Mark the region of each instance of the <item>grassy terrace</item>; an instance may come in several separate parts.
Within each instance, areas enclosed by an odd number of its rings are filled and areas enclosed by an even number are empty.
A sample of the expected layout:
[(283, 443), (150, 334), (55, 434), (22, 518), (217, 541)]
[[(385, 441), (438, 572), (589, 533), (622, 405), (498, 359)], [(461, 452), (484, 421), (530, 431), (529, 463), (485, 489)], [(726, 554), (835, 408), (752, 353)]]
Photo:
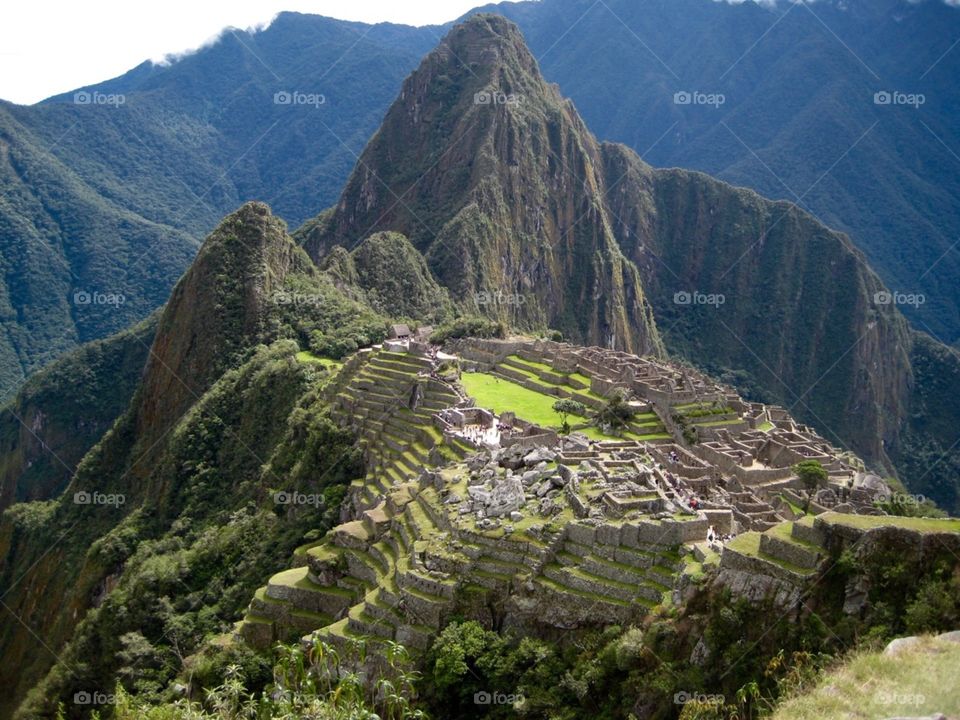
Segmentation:
[[(512, 355), (509, 359), (512, 364), (506, 365), (511, 371), (519, 372), (531, 380), (544, 386), (562, 388), (571, 393), (576, 400), (579, 396), (585, 396), (598, 400), (605, 400), (604, 396), (596, 393), (589, 389), (590, 385), (589, 377), (577, 374), (558, 373), (547, 365), (529, 362)], [(565, 377), (574, 377), (588, 386), (584, 389), (577, 389), (565, 383), (559, 384), (551, 382), (540, 377), (537, 370)], [(523, 365), (522, 369), (516, 365)]]
[[(809, 575), (812, 571), (768, 554), (760, 551), (761, 532), (745, 532), (730, 540), (725, 547), (741, 554), (758, 558), (779, 566), (791, 572), (801, 575)], [(797, 542), (791, 538), (790, 542)]]
[(956, 518), (943, 519), (881, 516), (850, 515), (841, 513), (828, 512), (818, 517), (829, 523), (867, 530), (882, 527), (896, 527), (926, 533), (960, 533), (960, 519)]
[(530, 390), (517, 383), (486, 373), (464, 373), (461, 378), (461, 382), (469, 395), (475, 398), (480, 406), (488, 408), (498, 414), (512, 410), (518, 417), (541, 426), (560, 429), (560, 416), (551, 408), (558, 398)]
[[(560, 430), (560, 416), (551, 408), (558, 398), (547, 394), (537, 392), (509, 380), (487, 373), (464, 373), (461, 378), (461, 383), (469, 395), (476, 399), (479, 406), (490, 409), (497, 414), (507, 411), (513, 411), (518, 417), (546, 428)], [(649, 440), (670, 438), (668, 434), (658, 433), (641, 435), (625, 432), (621, 437), (633, 440)], [(578, 430), (592, 439), (603, 440), (613, 437), (602, 433), (599, 428), (592, 426)], [(642, 420), (648, 420), (647, 414), (638, 418)], [(571, 416), (573, 420), (572, 425), (577, 425), (575, 416)]]
[(343, 366), (342, 362), (337, 361), (326, 358), (319, 357), (308, 351), (304, 350), (297, 353), (296, 358), (299, 362), (317, 364), (322, 366), (329, 371), (336, 372)]

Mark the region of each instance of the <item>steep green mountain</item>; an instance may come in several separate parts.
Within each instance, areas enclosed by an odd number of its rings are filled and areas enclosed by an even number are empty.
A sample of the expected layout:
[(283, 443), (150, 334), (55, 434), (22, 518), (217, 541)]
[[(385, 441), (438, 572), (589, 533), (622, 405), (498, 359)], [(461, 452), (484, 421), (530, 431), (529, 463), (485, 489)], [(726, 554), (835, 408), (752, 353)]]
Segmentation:
[[(0, 716), (54, 718), (57, 703), (123, 681), (147, 703), (172, 702), (181, 670), (202, 684), (223, 675), (222, 663), (236, 663), (263, 685), (271, 671), (265, 661), (238, 647), (213, 661), (204, 654), (239, 617), (266, 578), (306, 559), (295, 551), (338, 522), (345, 486), (365, 473), (358, 438), (331, 419), (331, 404), (345, 400), (328, 359), (381, 340), (390, 318), (429, 307), (428, 298), (444, 287), (454, 304), (526, 327), (561, 329), (570, 336), (643, 351), (659, 350), (661, 331), (667, 348), (736, 373), (766, 367), (771, 375), (813, 385), (794, 396), (757, 371), (757, 390), (786, 400), (800, 417), (830, 400), (847, 413), (835, 418), (846, 438), (887, 460), (875, 437), (933, 443), (947, 448), (957, 355), (937, 342), (913, 338), (895, 307), (870, 301), (883, 287), (846, 239), (789, 204), (772, 202), (694, 172), (653, 170), (625, 147), (598, 143), (556, 89), (545, 84), (516, 27), (499, 17), (480, 16), (457, 28), (408, 80), (334, 209), (306, 224), (298, 237), (327, 268), (322, 271), (262, 203), (248, 203), (219, 223), (173, 291), (157, 323), (141, 380), (126, 409), (82, 460), (65, 491), (56, 499), (12, 505), (0, 520), (0, 583), (5, 621), (0, 626)], [(629, 710), (639, 715), (676, 683), (716, 677), (740, 657), (743, 638), (766, 644), (743, 672), (760, 678), (778, 643), (805, 650), (807, 639), (832, 642), (819, 615), (782, 616), (773, 633), (760, 632), (756, 606), (733, 602), (718, 588), (718, 604), (704, 608), (701, 629), (722, 653), (705, 671), (687, 663), (697, 645), (693, 631), (655, 615), (643, 641), (685, 671), (666, 684), (671, 668), (615, 632), (592, 643), (584, 658), (529, 642), (514, 648), (486, 635), (470, 645), (490, 683), (518, 668), (545, 687), (590, 702), (590, 685), (617, 706), (624, 681), (654, 678)], [(923, 622), (934, 603), (955, 612), (951, 549), (893, 529), (895, 557), (881, 541), (845, 553), (849, 532), (841, 529), (826, 549), (827, 582), (812, 585), (845, 640), (863, 629), (855, 622), (842, 623), (845, 590), (868, 572), (869, 617), (884, 632)], [(464, 678), (462, 652), (437, 700), (469, 703), (475, 678)], [(398, 368), (385, 352), (378, 372), (420, 378), (423, 362)], [(763, 242), (746, 270), (726, 271), (759, 236)], [(767, 326), (750, 353), (736, 349), (737, 338)], [(769, 534), (768, 543), (811, 552), (809, 546)], [(406, 500), (425, 528), (433, 524), (422, 504)], [(91, 707), (71, 702), (69, 713), (86, 716)], [(616, 561), (601, 564), (608, 573), (624, 571)], [(773, 560), (767, 572), (794, 571)], [(418, 459), (400, 459), (414, 473)], [(774, 323), (783, 337), (769, 340)], [(37, 486), (56, 487), (45, 475)]]
[[(956, 122), (960, 57), (953, 44), (960, 33), (960, 10), (943, 2), (853, 0), (800, 3), (713, 2), (702, 0), (607, 1), (549, 0), (545, 2), (502, 3), (480, 9), (504, 14), (520, 26), (546, 77), (576, 102), (588, 126), (602, 139), (628, 144), (653, 166), (699, 169), (733, 184), (751, 187), (765, 196), (795, 202), (829, 226), (848, 233), (890, 289), (906, 294), (924, 294), (926, 303), (900, 306), (915, 326), (953, 345), (960, 339), (960, 253), (955, 245), (960, 229), (960, 142)], [(886, 93), (890, 103), (875, 103), (876, 93)], [(722, 103), (709, 104), (709, 95), (722, 95)], [(674, 94), (687, 93), (678, 105)], [(909, 96), (924, 96), (912, 105)]]
[(159, 318), (155, 315), (137, 326), (104, 340), (92, 342), (68, 354), (49, 367), (33, 375), (16, 396), (0, 413), (0, 511), (15, 502), (50, 499), (57, 496), (66, 487), (79, 461), (102, 437), (126, 408), (140, 381)]
[[(932, 378), (941, 386), (956, 387), (955, 353), (912, 333), (896, 306), (875, 301), (887, 291), (848, 237), (827, 228), (794, 204), (769, 200), (694, 172), (651, 168), (625, 146), (597, 143), (570, 103), (544, 82), (515, 25), (485, 14), (456, 29), (408, 80), (381, 128), (364, 151), (338, 205), (298, 231), (298, 238), (316, 259), (377, 230), (405, 233), (458, 304), (520, 327), (555, 327), (573, 339), (628, 349), (658, 347), (647, 298), (669, 349), (765, 398), (783, 404), (839, 444), (851, 447), (874, 465), (892, 472), (902, 465), (923, 482), (932, 497), (953, 509), (958, 499), (952, 459), (932, 464), (934, 450), (951, 448), (951, 430), (924, 420)], [(910, 363), (916, 342), (922, 348), (940, 348), (920, 376)], [(931, 444), (920, 462), (913, 450), (921, 437)], [(477, 304), (476, 297), (506, 299)], [(955, 410), (937, 405), (951, 419)]]
[[(327, 375), (326, 364), (298, 357), (299, 348), (317, 333), (338, 341), (359, 332), (383, 334), (388, 320), (342, 295), (285, 233), (285, 226), (263, 204), (250, 203), (226, 218), (206, 241), (191, 269), (178, 284), (159, 319), (141, 380), (126, 410), (80, 463), (65, 492), (54, 500), (13, 505), (0, 520), (0, 585), (7, 617), (0, 630), (6, 692), (0, 710), (7, 716), (30, 688), (43, 681), (21, 716), (34, 718), (36, 708), (90, 686), (97, 687), (133, 652), (150, 671), (145, 677), (168, 678), (172, 636), (180, 652), (189, 652), (208, 632), (219, 631), (240, 611), (261, 579), (280, 568), (306, 533), (335, 518), (340, 496), (335, 489), (359, 472), (351, 437), (326, 420), (318, 391)], [(323, 499), (308, 507), (279, 507), (272, 499), (277, 491), (299, 491)], [(93, 363), (99, 356), (96, 347), (81, 351)], [(35, 635), (42, 635), (47, 651), (38, 654)], [(58, 365), (49, 374), (68, 373), (70, 366)], [(97, 367), (85, 365), (77, 370), (96, 375)]]
[(431, 270), (459, 304), (524, 329), (556, 328), (575, 340), (645, 353), (659, 353), (662, 347), (636, 267), (621, 254), (612, 229), (612, 219), (603, 209), (602, 151), (571, 105), (543, 80), (517, 29), (495, 16), (482, 16), (476, 23), (457, 27), (408, 79), (377, 133), (364, 151), (334, 211), (306, 227), (298, 236), (316, 260), (336, 246), (352, 246), (353, 239), (381, 231), (401, 232), (426, 259)]
[[(959, 55), (950, 49), (960, 29), (960, 12), (940, 2), (824, 2), (817, 4), (725, 3), (697, 0), (593, 3), (588, 0), (548, 0), (492, 6), (519, 24), (547, 77), (573, 98), (598, 137), (628, 144), (653, 165), (695, 168), (803, 206), (831, 227), (846, 231), (892, 290), (924, 297), (925, 302), (900, 305), (914, 325), (952, 344), (960, 337), (958, 228), (956, 104)], [(119, 78), (88, 87), (60, 96), (31, 107), (0, 104), (1, 142), (15, 164), (4, 171), (0, 216), (4, 277), (0, 305), (0, 397), (9, 397), (24, 376), (79, 343), (108, 335), (147, 315), (163, 301), (202, 238), (224, 214), (246, 199), (263, 199), (294, 226), (333, 202), (404, 78), (441, 35), (443, 29), (361, 24), (284, 12), (263, 32), (228, 31), (210, 46), (164, 65), (145, 63)], [(79, 312), (71, 301), (76, 291), (125, 294), (120, 312)], [(923, 106), (875, 105), (875, 92), (923, 93)], [(724, 94), (723, 105), (676, 104), (675, 93)], [(510, 296), (508, 288), (487, 288), (481, 298)]]
[(351, 251), (337, 245), (324, 259), (323, 268), (336, 278), (338, 286), (347, 291), (356, 290), (371, 307), (382, 313), (427, 322), (442, 322), (452, 315), (453, 309), (447, 291), (436, 282), (423, 258), (405, 237), (398, 233), (387, 232), (372, 234)]
[[(0, 103), (0, 401), (9, 397), (27, 375), (78, 344), (110, 335), (147, 316), (162, 303), (196, 251), (200, 241), (225, 214), (247, 199), (268, 200), (283, 217), (298, 224), (336, 197), (360, 149), (376, 127), (402, 79), (438, 36), (434, 30), (384, 25), (371, 26), (285, 12), (262, 32), (227, 31), (213, 45), (163, 65), (144, 63), (123, 76), (27, 107)], [(101, 296), (121, 296), (122, 303), (96, 301)]]

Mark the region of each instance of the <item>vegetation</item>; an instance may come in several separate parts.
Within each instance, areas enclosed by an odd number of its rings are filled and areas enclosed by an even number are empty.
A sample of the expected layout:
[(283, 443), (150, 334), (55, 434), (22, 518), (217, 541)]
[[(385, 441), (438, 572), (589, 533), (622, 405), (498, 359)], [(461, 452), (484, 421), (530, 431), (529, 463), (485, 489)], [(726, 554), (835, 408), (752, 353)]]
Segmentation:
[(502, 338), (506, 336), (506, 328), (503, 322), (477, 317), (463, 317), (443, 324), (435, 330), (429, 340), (434, 343), (442, 343), (452, 339), (467, 337), (490, 338)]
[(805, 460), (794, 465), (791, 469), (799, 478), (808, 493), (813, 493), (816, 489), (826, 486), (828, 479), (828, 473), (818, 460)]
[(568, 420), (569, 415), (574, 415), (582, 417), (586, 415), (586, 409), (583, 403), (569, 398), (564, 398), (556, 401), (553, 405), (553, 410), (561, 417), (561, 432), (565, 434), (570, 432), (570, 426)]
[(627, 393), (615, 389), (610, 395), (606, 403), (594, 416), (594, 422), (601, 428), (609, 428), (612, 433), (617, 434), (621, 433), (625, 430), (636, 414), (633, 408), (629, 406)]
[(113, 717), (118, 720), (279, 720), (298, 718), (312, 720), (414, 720), (427, 717), (421, 710), (413, 709), (414, 685), (418, 677), (406, 649), (394, 643), (388, 643), (373, 677), (361, 675), (358, 669), (363, 667), (369, 656), (364, 640), (349, 640), (342, 651), (314, 636), (309, 648), (278, 646), (272, 681), (261, 693), (252, 692), (240, 665), (230, 665), (225, 669), (223, 683), (207, 690), (202, 701), (187, 699), (163, 705), (153, 705), (127, 693), (120, 685), (117, 690)]
[(855, 652), (841, 664), (828, 668), (817, 680), (816, 686), (805, 688), (806, 692), (787, 699), (772, 716), (773, 720), (817, 720), (830, 717), (862, 716), (866, 717), (929, 716), (960, 706), (960, 689), (950, 669), (960, 665), (960, 644), (924, 637), (916, 647), (906, 649), (893, 658), (876, 651)]

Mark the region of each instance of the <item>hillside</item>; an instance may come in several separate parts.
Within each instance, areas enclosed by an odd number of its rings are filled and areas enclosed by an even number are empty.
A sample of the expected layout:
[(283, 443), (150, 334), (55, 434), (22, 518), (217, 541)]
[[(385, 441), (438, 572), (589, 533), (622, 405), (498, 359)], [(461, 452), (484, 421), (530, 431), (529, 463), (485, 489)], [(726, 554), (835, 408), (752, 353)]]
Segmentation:
[[(3, 681), (13, 690), (4, 697), (3, 715), (45, 676), (56, 657), (35, 652), (34, 633), (42, 631), (46, 645), (66, 660), (47, 682), (89, 683), (110, 667), (86, 664), (91, 657), (113, 662), (122, 645), (143, 634), (155, 641), (169, 632), (184, 633), (183, 643), (196, 643), (223, 618), (236, 614), (265, 573), (278, 566), (308, 530), (324, 523), (324, 506), (296, 515), (292, 524), (279, 523), (272, 507), (261, 505), (271, 489), (330, 491), (330, 507), (340, 503), (333, 487), (351, 479), (356, 467), (350, 437), (324, 419), (312, 393), (316, 381), (328, 372), (329, 365), (298, 359), (298, 347), (317, 337), (356, 348), (358, 334), (385, 333), (386, 319), (342, 296), (285, 233), (285, 227), (264, 205), (249, 203), (225, 219), (206, 241), (190, 271), (179, 282), (160, 317), (143, 372), (127, 408), (79, 464), (67, 488), (53, 500), (12, 506), (0, 521), (0, 583), (5, 589), (4, 604), (22, 623), (4, 623), (0, 632), (0, 651), (6, 659)], [(191, 631), (174, 628), (200, 602), (220, 607)], [(177, 607), (164, 610), (158, 583), (172, 582), (183, 594)], [(174, 549), (184, 554), (175, 562), (186, 574), (155, 576), (159, 563), (172, 562)], [(123, 577), (131, 594), (143, 601), (135, 610), (115, 587)], [(55, 476), (37, 482), (37, 488), (52, 488), (64, 475), (58, 466)], [(50, 370), (56, 376), (70, 371), (63, 363)], [(89, 348), (80, 352), (94, 360), (97, 354)], [(81, 370), (97, 375), (92, 363)], [(77, 626), (93, 610), (87, 625)], [(290, 472), (295, 460), (300, 474)]]
[[(517, 21), (547, 77), (574, 101), (599, 139), (626, 143), (654, 166), (693, 168), (799, 205), (831, 227), (847, 231), (890, 289), (925, 302), (899, 305), (916, 329), (955, 344), (960, 326), (956, 277), (960, 267), (954, 243), (960, 221), (952, 112), (958, 57), (948, 50), (960, 29), (960, 12), (941, 3), (826, 3), (794, 13), (788, 5), (696, 1), (647, 3), (642, 10), (623, 0), (598, 5), (582, 0), (552, 0), (489, 7)], [(25, 376), (81, 342), (110, 335), (160, 306), (202, 239), (223, 215), (247, 199), (262, 199), (295, 226), (335, 200), (361, 151), (382, 118), (405, 77), (446, 29), (352, 23), (286, 12), (262, 32), (226, 31), (217, 42), (166, 65), (143, 64), (118, 78), (76, 90), (88, 97), (124, 97), (123, 104), (75, 103), (71, 92), (30, 107), (0, 105), (4, 141), (16, 162), (2, 180), (7, 190), (0, 214), (9, 262), (0, 307), (2, 369), (0, 397), (8, 398)], [(71, 303), (75, 291), (125, 294), (120, 312), (92, 313)], [(923, 93), (926, 102), (918, 108), (874, 105), (873, 94), (884, 90)], [(676, 92), (723, 93), (721, 106), (677, 105)], [(317, 105), (274, 104), (275, 93), (314, 95)]]
[(960, 662), (960, 643), (949, 634), (919, 638), (917, 644), (894, 653), (867, 652), (856, 656), (825, 674), (816, 687), (801, 697), (787, 701), (773, 714), (773, 720), (814, 720), (827, 717), (840, 717), (853, 713), (874, 717), (883, 717), (896, 713), (902, 716), (931, 716), (960, 707), (960, 696), (955, 682), (941, 673)]
[(149, 348), (156, 330), (158, 317), (152, 315), (148, 320), (113, 337), (84, 345), (33, 376), (4, 408), (0, 420), (0, 511), (15, 502), (51, 499), (58, 496), (67, 485), (78, 463), (109, 429), (126, 408), (141, 379)]
[[(335, 199), (360, 149), (375, 129), (402, 79), (438, 37), (436, 31), (383, 24), (376, 27), (284, 12), (263, 32), (228, 31), (209, 47), (166, 64), (144, 63), (123, 76), (27, 107), (0, 102), (0, 258), (0, 402), (10, 397), (24, 377), (77, 345), (113, 334), (148, 315), (164, 302), (207, 233), (229, 212), (246, 200), (268, 200), (285, 220), (298, 224)], [(318, 105), (276, 104), (274, 96), (285, 91), (324, 97)], [(78, 293), (123, 296), (123, 303), (75, 302)], [(104, 98), (104, 102), (74, 102), (77, 92), (84, 98)]]

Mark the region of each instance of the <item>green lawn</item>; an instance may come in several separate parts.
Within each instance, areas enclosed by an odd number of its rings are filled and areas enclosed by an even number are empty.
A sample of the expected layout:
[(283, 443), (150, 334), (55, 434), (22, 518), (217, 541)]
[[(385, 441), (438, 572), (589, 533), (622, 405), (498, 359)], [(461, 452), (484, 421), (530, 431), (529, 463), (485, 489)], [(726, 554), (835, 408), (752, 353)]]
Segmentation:
[[(519, 418), (547, 428), (560, 429), (560, 416), (551, 408), (558, 398), (531, 390), (517, 383), (486, 373), (477, 373), (464, 373), (461, 378), (461, 382), (468, 394), (475, 399), (480, 407), (488, 408), (497, 414), (507, 411), (513, 411)], [(640, 435), (624, 431), (622, 438), (642, 441), (671, 438), (669, 434), (660, 433)], [(618, 439), (613, 436), (603, 434), (598, 428), (591, 426), (575, 431), (580, 432), (595, 440)], [(571, 416), (571, 426), (577, 425), (576, 416)]]
[(318, 364), (331, 371), (335, 371), (344, 366), (342, 362), (320, 357), (308, 351), (304, 350), (296, 353), (296, 358), (299, 362), (306, 363), (311, 363)]
[(489, 409), (498, 414), (508, 411), (514, 412), (519, 418), (538, 425), (556, 429), (560, 429), (560, 416), (551, 408), (558, 398), (532, 391), (518, 384), (487, 373), (462, 373), (461, 382), (468, 394), (476, 399), (479, 406)]

